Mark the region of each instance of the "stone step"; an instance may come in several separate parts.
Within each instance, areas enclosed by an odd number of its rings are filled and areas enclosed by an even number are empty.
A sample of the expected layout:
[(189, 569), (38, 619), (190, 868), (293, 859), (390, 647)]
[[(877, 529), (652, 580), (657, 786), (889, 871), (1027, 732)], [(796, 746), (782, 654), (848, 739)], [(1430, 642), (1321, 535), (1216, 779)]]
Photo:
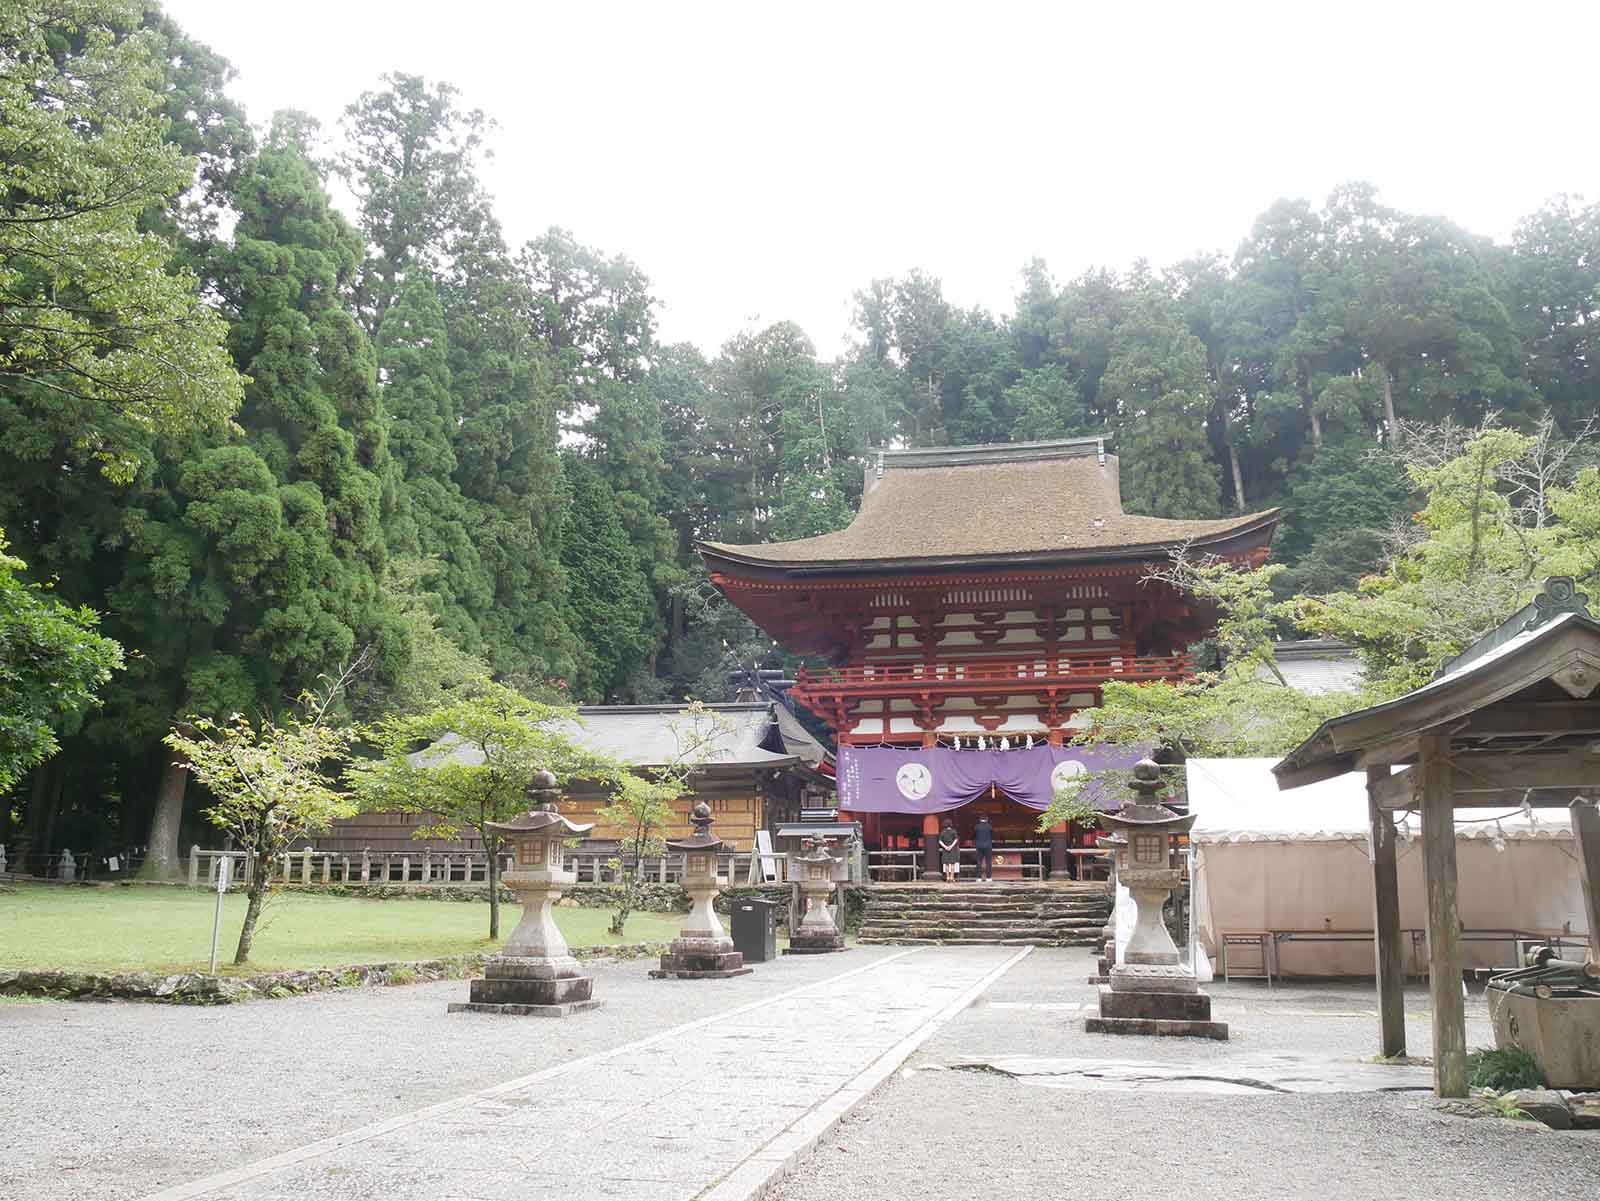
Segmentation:
[(1093, 945), (1090, 941), (1073, 938), (1038, 937), (977, 938), (955, 936), (943, 938), (921, 938), (905, 936), (880, 936), (863, 934), (856, 937), (856, 942), (861, 945), (887, 945), (990, 946), (1078, 947)]
[(1102, 924), (1091, 921), (919, 921), (915, 917), (902, 920), (880, 921), (869, 916), (861, 924), (861, 929), (873, 929), (877, 931), (903, 931), (907, 929), (935, 929), (939, 931), (970, 931), (974, 934), (986, 934), (990, 931), (1009, 931), (1013, 929), (1037, 929), (1041, 931), (1083, 931), (1097, 934)]
[(954, 919), (967, 919), (988, 916), (1015, 914), (1049, 916), (1102, 916), (1110, 913), (1110, 905), (985, 905), (953, 903), (937, 905), (925, 904), (888, 904), (872, 901), (864, 907), (867, 914), (918, 914), (937, 915)]
[(1012, 896), (1091, 897), (1110, 896), (1110, 889), (1098, 881), (1079, 884), (1011, 884), (1004, 881), (981, 884), (969, 880), (954, 884), (944, 884), (933, 881), (923, 884), (869, 884), (870, 896), (947, 896), (969, 892), (1006, 893)]

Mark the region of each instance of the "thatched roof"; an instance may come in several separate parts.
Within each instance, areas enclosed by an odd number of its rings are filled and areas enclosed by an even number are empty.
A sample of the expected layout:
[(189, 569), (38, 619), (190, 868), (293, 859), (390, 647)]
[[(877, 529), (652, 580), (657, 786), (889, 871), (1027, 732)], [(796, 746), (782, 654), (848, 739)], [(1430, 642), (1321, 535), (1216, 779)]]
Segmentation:
[(1171, 519), (1125, 514), (1121, 503), (1117, 457), (1104, 453), (1102, 440), (1090, 439), (882, 452), (868, 470), (862, 506), (850, 526), (841, 531), (779, 543), (744, 545), (704, 542), (697, 546), (710, 567), (744, 565), (799, 574), (890, 568), (971, 566), (989, 563), (1077, 561), (1151, 557), (1187, 541), (1220, 554), (1265, 545), (1277, 521), (1277, 510), (1221, 519)]

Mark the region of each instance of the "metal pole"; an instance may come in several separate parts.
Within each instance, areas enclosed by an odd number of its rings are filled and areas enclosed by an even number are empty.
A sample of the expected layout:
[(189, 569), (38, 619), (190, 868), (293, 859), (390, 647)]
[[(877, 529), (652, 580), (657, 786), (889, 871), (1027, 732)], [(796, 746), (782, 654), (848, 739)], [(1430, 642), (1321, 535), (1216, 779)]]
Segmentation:
[(218, 862), (218, 869), (216, 879), (216, 898), (213, 931), (211, 943), (209, 974), (216, 975), (220, 924), (222, 915), (223, 899), (227, 889), (231, 865), (231, 857), (223, 856)]

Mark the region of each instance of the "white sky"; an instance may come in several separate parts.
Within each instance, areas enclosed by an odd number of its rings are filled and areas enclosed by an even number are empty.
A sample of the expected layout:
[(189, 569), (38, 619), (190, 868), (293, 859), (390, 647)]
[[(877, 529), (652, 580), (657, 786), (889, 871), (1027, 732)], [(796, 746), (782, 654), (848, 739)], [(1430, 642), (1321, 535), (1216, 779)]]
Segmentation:
[(653, 279), (663, 339), (689, 339), (709, 352), (744, 325), (793, 318), (832, 356), (848, 338), (852, 293), (873, 278), (920, 267), (942, 278), (948, 299), (1009, 312), (1020, 267), (1035, 254), (1062, 280), (1096, 264), (1123, 268), (1141, 255), (1160, 267), (1200, 250), (1233, 251), (1258, 213), (1283, 194), (1321, 201), (1339, 181), (1370, 179), (1392, 205), (1446, 215), (1474, 231), (1505, 239), (1519, 217), (1558, 191), (1597, 195), (1593, 84), (1600, 6), (1592, 3), (1355, 2), (1250, 4), (1058, 3), (731, 3), (494, 3), (487, 0), (166, 0), (166, 10), (240, 69), (233, 91), (259, 125), (278, 107), (300, 107), (333, 126), (344, 106), (391, 69), (449, 81), (500, 123), (484, 175), (513, 245), (557, 223), (608, 253), (625, 252)]

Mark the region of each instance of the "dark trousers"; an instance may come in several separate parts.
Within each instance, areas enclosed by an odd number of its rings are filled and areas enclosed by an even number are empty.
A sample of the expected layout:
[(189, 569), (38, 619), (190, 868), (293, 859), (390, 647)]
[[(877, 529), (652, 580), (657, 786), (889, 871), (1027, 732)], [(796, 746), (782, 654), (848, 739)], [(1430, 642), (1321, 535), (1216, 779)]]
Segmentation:
[(993, 879), (993, 848), (976, 848), (977, 862), (976, 874), (978, 878)]

